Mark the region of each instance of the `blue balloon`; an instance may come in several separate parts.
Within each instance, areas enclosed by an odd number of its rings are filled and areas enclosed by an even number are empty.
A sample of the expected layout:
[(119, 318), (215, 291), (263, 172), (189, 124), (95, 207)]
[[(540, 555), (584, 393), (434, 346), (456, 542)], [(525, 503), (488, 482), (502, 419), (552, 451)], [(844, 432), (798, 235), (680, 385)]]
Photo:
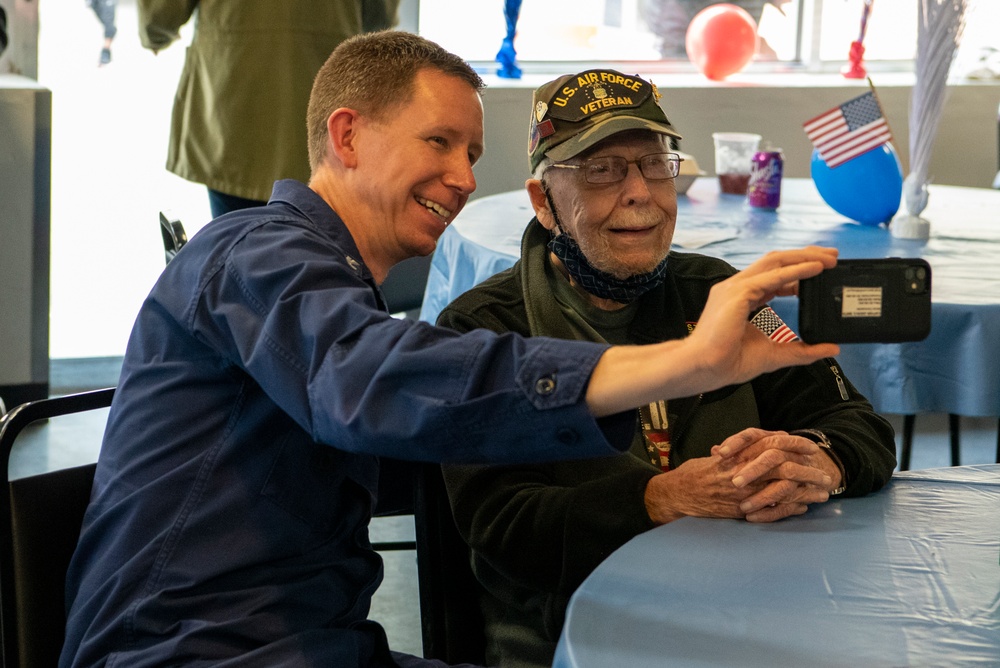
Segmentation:
[(877, 225), (889, 222), (899, 209), (902, 191), (903, 175), (899, 159), (891, 144), (886, 143), (833, 168), (828, 167), (814, 148), (811, 163), (811, 174), (818, 191), (826, 203), (838, 213), (865, 225)]

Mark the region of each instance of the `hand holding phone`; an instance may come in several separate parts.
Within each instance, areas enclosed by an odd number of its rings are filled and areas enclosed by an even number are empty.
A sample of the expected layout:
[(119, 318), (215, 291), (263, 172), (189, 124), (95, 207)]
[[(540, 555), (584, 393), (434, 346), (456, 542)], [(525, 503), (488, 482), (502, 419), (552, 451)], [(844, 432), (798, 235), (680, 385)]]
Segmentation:
[(854, 343), (863, 342), (891, 343), (922, 340), (929, 334), (931, 322), (931, 268), (927, 262), (918, 258), (840, 259), (836, 266), (801, 282), (799, 286), (799, 334), (804, 342)]

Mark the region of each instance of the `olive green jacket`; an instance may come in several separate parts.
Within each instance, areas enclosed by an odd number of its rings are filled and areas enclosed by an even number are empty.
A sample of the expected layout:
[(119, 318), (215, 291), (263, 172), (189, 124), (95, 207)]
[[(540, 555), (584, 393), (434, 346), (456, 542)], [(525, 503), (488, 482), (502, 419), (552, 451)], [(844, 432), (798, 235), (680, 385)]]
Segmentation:
[(143, 46), (157, 52), (178, 39), (181, 28), (197, 10), (195, 29), (175, 96), (166, 168), (178, 176), (230, 195), (267, 201), (275, 181), (290, 177), (307, 183), (310, 175), (307, 147), (306, 108), (314, 76), (340, 41), (362, 32), (391, 27), (395, 22), (398, 0), (332, 0), (321, 2), (289, 0), (138, 0), (139, 31)]

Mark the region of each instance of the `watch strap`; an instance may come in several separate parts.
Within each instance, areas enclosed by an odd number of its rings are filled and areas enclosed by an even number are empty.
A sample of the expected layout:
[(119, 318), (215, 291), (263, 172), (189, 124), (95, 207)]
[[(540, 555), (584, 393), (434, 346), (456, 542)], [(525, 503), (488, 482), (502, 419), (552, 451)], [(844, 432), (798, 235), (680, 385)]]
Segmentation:
[(798, 429), (788, 433), (804, 437), (813, 441), (821, 448), (825, 450), (828, 455), (837, 466), (841, 474), (841, 481), (840, 486), (829, 492), (830, 496), (835, 496), (843, 493), (847, 487), (847, 480), (846, 471), (841, 460), (833, 448), (831, 442), (824, 432), (816, 429)]

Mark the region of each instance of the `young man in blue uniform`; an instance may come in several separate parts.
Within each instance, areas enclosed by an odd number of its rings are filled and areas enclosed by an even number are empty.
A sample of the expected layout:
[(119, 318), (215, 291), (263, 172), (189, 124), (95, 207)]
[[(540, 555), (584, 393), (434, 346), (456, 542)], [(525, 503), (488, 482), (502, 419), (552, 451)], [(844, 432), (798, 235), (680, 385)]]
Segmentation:
[[(659, 399), (634, 411), (631, 454), (609, 458), (509, 466), (445, 466), (445, 478), (459, 530), (473, 549), (473, 568), (482, 586), (489, 663), (499, 665), (550, 666), (570, 595), (601, 560), (634, 536), (653, 527), (687, 516), (773, 521), (806, 512), (808, 506), (838, 494), (862, 495), (882, 487), (896, 466), (893, 429), (844, 378), (835, 359), (781, 370), (714, 391)], [(670, 149), (672, 140), (680, 137), (659, 106), (657, 89), (647, 80), (609, 70), (593, 70), (559, 78), (536, 90), (531, 114), (529, 156), (534, 177), (525, 183), (536, 214), (524, 233), (519, 263), (460, 296), (442, 312), (437, 322), (463, 332), (484, 328), (494, 331), (621, 344), (681, 341), (714, 326), (703, 317), (711, 290), (736, 272), (724, 262), (702, 255), (669, 251), (678, 214), (674, 178), (679, 172), (679, 156)], [(752, 321), (777, 339), (789, 339), (794, 335), (767, 306)], [(818, 486), (800, 479), (800, 466), (828, 476), (830, 484)], [(740, 485), (743, 461), (763, 472), (754, 485)], [(723, 458), (720, 444), (734, 451)]]
[[(381, 559), (370, 547), (367, 528), (375, 501), (380, 456), (428, 461), (517, 462), (614, 454), (628, 446), (631, 409), (658, 396), (680, 396), (728, 385), (786, 365), (807, 363), (837, 351), (836, 345), (775, 344), (745, 323), (751, 309), (836, 262), (835, 250), (811, 248), (768, 256), (715, 291), (703, 318), (716, 322), (702, 336), (640, 348), (476, 332), (464, 335), (388, 316), (378, 287), (395, 262), (429, 252), (475, 188), (472, 166), (483, 152), (481, 81), (465, 62), (414, 34), (385, 32), (352, 38), (336, 49), (316, 77), (308, 108), (311, 182), (278, 181), (267, 206), (225, 214), (202, 229), (172, 260), (140, 309), (127, 350), (97, 469), (92, 498), (66, 584), (69, 613), (61, 666), (390, 666), (420, 661), (390, 653), (382, 627), (367, 619), (371, 598), (382, 577)], [(818, 486), (830, 486), (829, 476), (803, 467), (800, 476)]]

